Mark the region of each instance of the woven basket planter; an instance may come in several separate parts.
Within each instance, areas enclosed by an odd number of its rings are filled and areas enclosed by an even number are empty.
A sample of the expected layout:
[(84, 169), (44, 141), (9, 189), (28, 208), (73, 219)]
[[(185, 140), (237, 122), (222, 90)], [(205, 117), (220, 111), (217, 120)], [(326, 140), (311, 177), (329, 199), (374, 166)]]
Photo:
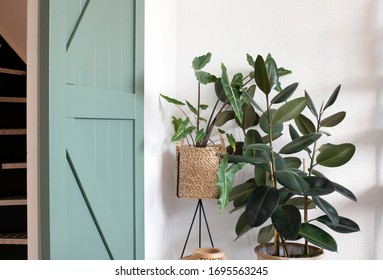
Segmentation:
[(182, 143), (178, 143), (176, 147), (177, 167), (177, 196), (180, 198), (205, 199), (217, 199), (219, 195), (216, 184), (218, 170), (220, 162), (220, 154), (224, 153), (225, 150), (224, 145), (216, 145), (204, 147), (184, 146)]

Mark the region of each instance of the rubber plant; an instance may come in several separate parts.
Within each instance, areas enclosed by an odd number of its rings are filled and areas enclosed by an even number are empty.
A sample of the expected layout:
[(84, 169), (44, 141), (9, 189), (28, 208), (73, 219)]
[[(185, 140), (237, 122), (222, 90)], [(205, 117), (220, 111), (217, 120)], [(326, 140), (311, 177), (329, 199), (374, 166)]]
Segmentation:
[[(286, 240), (301, 241), (306, 245), (305, 256), (309, 255), (308, 248), (309, 243), (329, 251), (337, 251), (337, 244), (334, 238), (317, 223), (324, 225), (338, 233), (349, 233), (359, 231), (359, 226), (354, 221), (339, 215), (335, 207), (326, 200), (328, 194), (337, 193), (353, 201), (357, 200), (354, 194), (347, 188), (325, 176), (323, 172), (319, 172), (317, 167), (326, 168), (335, 168), (346, 164), (355, 154), (355, 146), (350, 143), (334, 144), (327, 141), (331, 134), (324, 130), (340, 124), (347, 114), (343, 111), (327, 116), (330, 107), (336, 102), (341, 86), (337, 87), (327, 101), (322, 103), (318, 111), (307, 91), (301, 97), (293, 98), (299, 83), (294, 83), (282, 89), (280, 77), (291, 72), (282, 68), (278, 68), (273, 58), (269, 55), (265, 60), (259, 54), (255, 61), (251, 56), (247, 55), (255, 85), (265, 100), (264, 110), (255, 102), (250, 102), (259, 113), (259, 122), (254, 126), (243, 131), (244, 140), (235, 142), (236, 152), (228, 147), (227, 162), (222, 163), (218, 176), (218, 188), (226, 187), (220, 200), (222, 213), (227, 203), (232, 202), (234, 207), (231, 212), (244, 210), (238, 220), (235, 228), (237, 239), (253, 228), (259, 228), (258, 243), (267, 243), (274, 238), (274, 254), (279, 255), (282, 251), (284, 256), (290, 257), (286, 244)], [(225, 183), (223, 175), (230, 164), (245, 163), (254, 167), (253, 176), (233, 188)], [(324, 214), (314, 218), (309, 217), (309, 209), (318, 208)], [(310, 117), (304, 115), (305, 110), (310, 113)], [(287, 129), (289, 134), (283, 134)], [(306, 158), (309, 162), (306, 167)], [(305, 152), (306, 156), (301, 159)]]

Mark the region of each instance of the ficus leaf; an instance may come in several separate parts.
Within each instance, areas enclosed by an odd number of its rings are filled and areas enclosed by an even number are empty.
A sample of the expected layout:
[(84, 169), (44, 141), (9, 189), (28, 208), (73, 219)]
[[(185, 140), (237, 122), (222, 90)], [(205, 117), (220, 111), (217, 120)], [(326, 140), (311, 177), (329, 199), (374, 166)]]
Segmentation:
[(340, 233), (351, 233), (360, 231), (360, 229), (358, 225), (353, 221), (347, 218), (340, 216), (339, 217), (339, 224), (336, 226), (334, 225), (328, 216), (324, 215), (314, 219), (324, 224), (333, 230)]
[(338, 85), (332, 94), (324, 107), (323, 111), (329, 107), (334, 104), (338, 96), (339, 92), (341, 88), (341, 85)]
[(342, 122), (346, 115), (346, 112), (342, 111), (343, 112), (339, 112), (324, 119), (320, 122), (320, 126), (323, 127), (333, 127), (337, 125), (341, 122)]
[(308, 100), (308, 105), (307, 105), (312, 114), (317, 118), (318, 118), (318, 116), (317, 111), (313, 102), (311, 98), (307, 92), (308, 91), (305, 91), (305, 95)]
[(282, 90), (271, 100), (271, 104), (277, 104), (285, 101), (293, 95), (299, 84), (300, 83), (293, 83)]
[(271, 117), (271, 122), (272, 126), (278, 123), (282, 123), (290, 120), (298, 116), (304, 109), (307, 105), (307, 99), (306, 97), (302, 97), (287, 102), (277, 109), (272, 118)]
[(265, 63), (267, 73), (271, 88), (274, 88), (276, 85), (277, 87), (278, 81), (279, 79), (277, 66), (275, 61), (269, 53), (266, 58)]
[(236, 239), (235, 240), (239, 239), (242, 236), (250, 230), (251, 230), (252, 227), (247, 223), (245, 215), (245, 212), (243, 212), (240, 216), (236, 224), (235, 231), (237, 235)]
[(235, 118), (235, 114), (234, 111), (229, 110), (227, 111), (223, 111), (217, 114), (214, 122), (215, 126), (220, 127), (222, 126), (229, 121)]
[(260, 229), (258, 234), (257, 241), (260, 244), (268, 243), (274, 236), (275, 229), (273, 225), (271, 224), (269, 225), (264, 227)]
[(270, 93), (272, 86), (271, 88), (271, 83), (270, 83), (266, 67), (265, 62), (262, 56), (258, 55), (255, 62), (255, 80), (257, 85), (260, 89), (261, 91), (267, 95)]
[(337, 226), (339, 223), (339, 217), (338, 213), (334, 207), (329, 203), (322, 198), (315, 196), (312, 197), (312, 198), (314, 202), (330, 219), (335, 226)]
[(316, 159), (317, 163), (320, 165), (328, 167), (336, 167), (341, 166), (348, 162), (353, 156), (355, 152), (355, 147), (353, 144), (345, 143), (347, 144), (333, 145), (320, 152)]
[(295, 118), (294, 119), (295, 123), (297, 126), (299, 131), (304, 135), (305, 135), (317, 132), (316, 131), (315, 125), (312, 122), (312, 121), (305, 116), (301, 114)]
[(301, 236), (309, 242), (317, 246), (325, 249), (331, 251), (336, 252), (337, 250), (337, 245), (335, 239), (329, 234), (325, 231), (314, 225), (306, 223), (302, 223), (301, 226), (299, 233)]
[(268, 220), (278, 205), (279, 201), (279, 193), (277, 189), (273, 187), (263, 185), (257, 187), (253, 192), (248, 201), (245, 212), (247, 222), (250, 226), (255, 227), (262, 225), (266, 220)]
[(293, 140), (289, 143), (284, 146), (280, 151), (281, 154), (291, 154), (296, 153), (305, 149), (316, 141), (321, 137), (321, 134), (317, 133), (313, 133), (313, 134), (304, 135), (297, 138)]
[(310, 188), (310, 185), (294, 172), (289, 170), (278, 170), (280, 171), (275, 171), (275, 176), (278, 182), (282, 185), (287, 188), (294, 193), (298, 194), (302, 194)]
[(281, 235), (286, 239), (291, 240), (295, 240), (297, 237), (300, 229), (301, 219), (300, 211), (294, 206), (290, 205), (283, 205), (277, 207), (271, 216), (272, 221), (275, 228), (279, 233)]

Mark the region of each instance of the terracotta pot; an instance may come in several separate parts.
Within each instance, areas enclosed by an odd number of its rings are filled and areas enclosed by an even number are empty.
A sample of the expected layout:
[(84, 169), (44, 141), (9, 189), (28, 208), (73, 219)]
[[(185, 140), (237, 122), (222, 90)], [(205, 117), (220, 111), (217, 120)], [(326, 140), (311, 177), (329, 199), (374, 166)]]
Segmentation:
[(290, 256), (291, 257), (280, 257), (284, 254), (282, 244), (280, 244), (280, 249), (279, 256), (274, 256), (274, 243), (269, 243), (263, 244), (256, 246), (254, 250), (257, 256), (257, 260), (315, 260), (323, 258), (324, 254), (323, 249), (313, 246), (309, 245), (309, 256), (302, 256), (304, 253), (304, 244), (294, 243), (290, 243), (286, 243), (287, 250)]

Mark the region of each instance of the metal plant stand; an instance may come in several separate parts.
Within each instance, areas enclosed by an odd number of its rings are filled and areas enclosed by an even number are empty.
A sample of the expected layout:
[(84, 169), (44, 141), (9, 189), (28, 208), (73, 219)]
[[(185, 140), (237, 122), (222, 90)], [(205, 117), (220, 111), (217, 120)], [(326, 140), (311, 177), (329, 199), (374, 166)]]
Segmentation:
[(205, 223), (209, 237), (212, 248), (214, 246), (210, 231), (205, 212), (202, 201), (202, 199), (199, 199), (197, 203), (197, 204), (193, 217), (189, 230), (184, 246), (182, 251), (181, 258), (183, 258), (186, 247), (189, 240), (190, 234), (193, 227), (197, 212), (199, 213), (199, 248), (201, 248), (201, 239), (202, 218), (202, 214), (205, 221)]

